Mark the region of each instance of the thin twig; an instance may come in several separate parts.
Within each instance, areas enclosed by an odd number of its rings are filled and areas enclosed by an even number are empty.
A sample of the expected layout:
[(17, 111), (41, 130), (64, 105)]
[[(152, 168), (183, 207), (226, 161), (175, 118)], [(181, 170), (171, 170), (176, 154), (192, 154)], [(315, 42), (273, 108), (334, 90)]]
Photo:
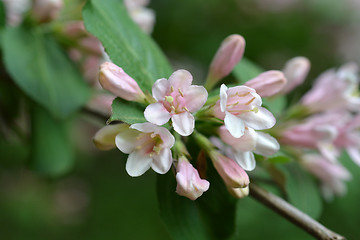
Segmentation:
[(316, 238), (322, 240), (344, 240), (346, 238), (328, 229), (324, 226), (309, 216), (299, 210), (281, 198), (271, 193), (252, 183), (250, 185), (250, 195), (257, 200), (270, 208), (293, 223), (309, 233)]

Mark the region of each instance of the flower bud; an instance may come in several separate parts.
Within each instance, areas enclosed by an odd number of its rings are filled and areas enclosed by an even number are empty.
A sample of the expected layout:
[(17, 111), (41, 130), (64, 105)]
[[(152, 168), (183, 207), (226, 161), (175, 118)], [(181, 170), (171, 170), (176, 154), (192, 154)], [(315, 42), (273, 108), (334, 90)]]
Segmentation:
[(267, 71), (262, 73), (256, 77), (246, 82), (245, 85), (254, 89), (255, 89), (258, 94), (262, 97), (267, 97), (272, 96), (279, 92), (283, 89), (286, 84), (287, 81), (284, 75), (281, 71), (271, 70), (273, 71)]
[(207, 81), (205, 85), (206, 89), (211, 89), (218, 81), (229, 74), (237, 63), (240, 61), (243, 55), (245, 47), (245, 41), (243, 37), (237, 34), (234, 34), (227, 37), (222, 43), (211, 63)]
[(244, 187), (246, 188), (228, 188), (229, 193), (233, 196), (237, 198), (243, 198), (249, 195), (249, 186)]
[(115, 95), (120, 97), (126, 100), (131, 101), (143, 102), (145, 98), (144, 94), (138, 85), (136, 81), (124, 72), (123, 69), (114, 64), (110, 62), (105, 62), (100, 66), (100, 70), (99, 79), (101, 86)]
[(177, 170), (176, 178), (177, 184), (176, 193), (182, 196), (184, 196), (192, 200), (195, 200), (203, 194), (203, 192), (207, 191), (209, 188), (210, 183), (206, 180), (201, 179), (198, 172), (188, 161), (185, 157), (180, 157), (179, 160), (176, 170)]
[(211, 156), (214, 166), (224, 181), (228, 188), (242, 188), (246, 187), (249, 183), (249, 178), (246, 172), (233, 160), (217, 152), (211, 154)]
[(299, 85), (303, 83), (310, 69), (310, 62), (307, 58), (303, 57), (297, 57), (290, 59), (282, 70), (287, 80), (287, 85), (283, 88), (282, 92), (287, 93)]
[(96, 147), (101, 150), (108, 150), (112, 149), (116, 147), (115, 141), (116, 135), (128, 129), (129, 125), (122, 123), (120, 124), (108, 125), (100, 129), (95, 135), (93, 139), (93, 141)]
[(111, 106), (115, 96), (108, 94), (96, 94), (95, 96), (91, 98), (87, 105), (90, 109), (95, 111), (106, 115), (109, 116), (112, 114), (112, 108)]
[(63, 1), (61, 0), (34, 0), (33, 3), (33, 9), (32, 9), (34, 17), (40, 22), (48, 22), (56, 18), (63, 5)]

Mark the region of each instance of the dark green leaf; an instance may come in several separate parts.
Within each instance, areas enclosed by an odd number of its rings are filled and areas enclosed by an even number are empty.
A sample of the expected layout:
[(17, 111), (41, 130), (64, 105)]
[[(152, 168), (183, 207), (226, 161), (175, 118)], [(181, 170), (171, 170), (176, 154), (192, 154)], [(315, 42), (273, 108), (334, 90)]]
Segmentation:
[(4, 4), (4, 2), (2, 1), (0, 1), (0, 31), (1, 33), (4, 28), (6, 24), (6, 10)]
[(54, 118), (46, 110), (39, 106), (34, 106), (34, 110), (32, 116), (32, 141), (31, 168), (48, 176), (55, 177), (62, 175), (70, 170), (74, 163), (74, 155), (70, 139), (68, 134), (67, 123)]
[(152, 39), (141, 30), (129, 17), (126, 9), (122, 2), (118, 0), (89, 0), (83, 11), (84, 22), (88, 31), (97, 37), (102, 43), (113, 62), (124, 69), (129, 75), (135, 79), (143, 90), (151, 90), (151, 86), (157, 79), (167, 77), (173, 72), (166, 58), (162, 52)]
[(135, 102), (130, 102), (123, 100), (119, 98), (117, 98), (113, 101), (112, 105), (112, 109), (113, 113), (109, 120), (109, 122), (116, 121), (122, 121), (129, 124), (146, 122), (146, 120), (144, 116), (144, 107), (141, 105)]
[(249, 80), (257, 76), (264, 71), (258, 66), (253, 63), (249, 60), (245, 58), (244, 58), (234, 67), (233, 72), (233, 73), (238, 82), (243, 84), (244, 83)]
[(32, 29), (21, 27), (9, 28), (5, 29), (3, 39), (4, 62), (9, 73), (20, 88), (37, 102), (49, 110), (56, 117), (64, 118), (85, 104), (90, 94), (88, 87), (82, 79), (81, 75), (74, 67), (63, 51), (51, 36), (44, 34), (40, 28)]
[(311, 175), (304, 171), (304, 170), (294, 163), (290, 163), (285, 165), (278, 165), (277, 167), (282, 170), (285, 175), (286, 180), (285, 183), (285, 188), (289, 202), (315, 219), (319, 217), (321, 213), (322, 209), (322, 202), (320, 194), (317, 186), (315, 181)]
[(174, 240), (205, 240), (212, 239), (207, 228), (202, 220), (201, 215), (196, 203), (184, 197), (175, 194), (176, 184), (175, 178), (171, 171), (164, 175), (158, 175), (157, 180), (157, 189), (160, 213), (161, 216), (169, 232)]

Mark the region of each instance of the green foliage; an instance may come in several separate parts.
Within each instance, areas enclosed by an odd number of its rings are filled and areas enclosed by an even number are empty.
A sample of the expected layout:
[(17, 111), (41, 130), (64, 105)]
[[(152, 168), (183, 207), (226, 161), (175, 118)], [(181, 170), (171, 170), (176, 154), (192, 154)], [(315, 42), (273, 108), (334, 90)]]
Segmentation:
[(124, 100), (120, 98), (116, 98), (113, 102), (112, 105), (112, 109), (113, 113), (110, 118), (108, 122), (117, 121), (122, 121), (129, 124), (139, 123), (146, 122), (146, 120), (144, 116), (144, 107), (141, 105), (135, 102), (129, 102)]
[(283, 172), (285, 176), (285, 188), (288, 200), (290, 203), (310, 216), (314, 218), (319, 218), (322, 210), (322, 202), (320, 193), (316, 183), (312, 176), (306, 172), (294, 163), (290, 163), (285, 165), (277, 165), (277, 168)]
[(88, 31), (97, 37), (101, 41), (112, 61), (116, 64), (121, 67), (132, 77), (137, 81), (142, 90), (151, 90), (152, 85), (157, 79), (170, 76), (172, 70), (165, 56), (153, 40), (148, 36), (130, 19), (124, 6), (120, 0), (89, 0), (83, 10), (83, 14), (85, 25)]
[(233, 72), (234, 75), (236, 79), (239, 83), (243, 84), (247, 81), (257, 76), (264, 71), (258, 66), (249, 60), (245, 58), (242, 58), (240, 62), (234, 67)]
[(267, 159), (268, 162), (275, 164), (282, 164), (287, 163), (292, 161), (292, 158), (288, 155), (285, 154), (280, 151), (278, 152), (272, 156)]
[(2, 32), (6, 24), (6, 10), (4, 4), (4, 2), (2, 1), (0, 1), (0, 35), (1, 37), (1, 32)]
[(263, 102), (263, 106), (265, 107), (271, 112), (275, 115), (275, 117), (280, 115), (283, 111), (286, 106), (286, 100), (285, 96), (274, 96), (276, 97), (266, 98), (262, 98)]
[(49, 110), (55, 116), (61, 118), (65, 118), (85, 104), (89, 97), (90, 92), (80, 74), (74, 67), (64, 52), (51, 36), (46, 34), (39, 28), (27, 28), (23, 26), (15, 28), (8, 28), (4, 31), (3, 42), (4, 60), (7, 70), (17, 84), (24, 92), (41, 105)]
[(55, 177), (62, 175), (70, 170), (74, 163), (74, 155), (71, 141), (68, 134), (67, 123), (54, 118), (44, 109), (39, 106), (34, 106), (32, 117), (32, 138), (31, 167), (35, 170), (48, 176)]

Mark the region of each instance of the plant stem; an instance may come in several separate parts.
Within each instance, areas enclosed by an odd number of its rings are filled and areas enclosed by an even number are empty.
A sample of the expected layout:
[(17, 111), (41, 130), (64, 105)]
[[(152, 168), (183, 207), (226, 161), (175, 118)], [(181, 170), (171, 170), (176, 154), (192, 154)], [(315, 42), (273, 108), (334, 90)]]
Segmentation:
[(324, 226), (306, 214), (302, 212), (281, 198), (271, 193), (252, 183), (250, 185), (250, 196), (254, 198), (258, 201), (270, 208), (296, 225), (306, 231), (317, 239), (324, 240), (345, 240), (346, 238), (328, 229)]

